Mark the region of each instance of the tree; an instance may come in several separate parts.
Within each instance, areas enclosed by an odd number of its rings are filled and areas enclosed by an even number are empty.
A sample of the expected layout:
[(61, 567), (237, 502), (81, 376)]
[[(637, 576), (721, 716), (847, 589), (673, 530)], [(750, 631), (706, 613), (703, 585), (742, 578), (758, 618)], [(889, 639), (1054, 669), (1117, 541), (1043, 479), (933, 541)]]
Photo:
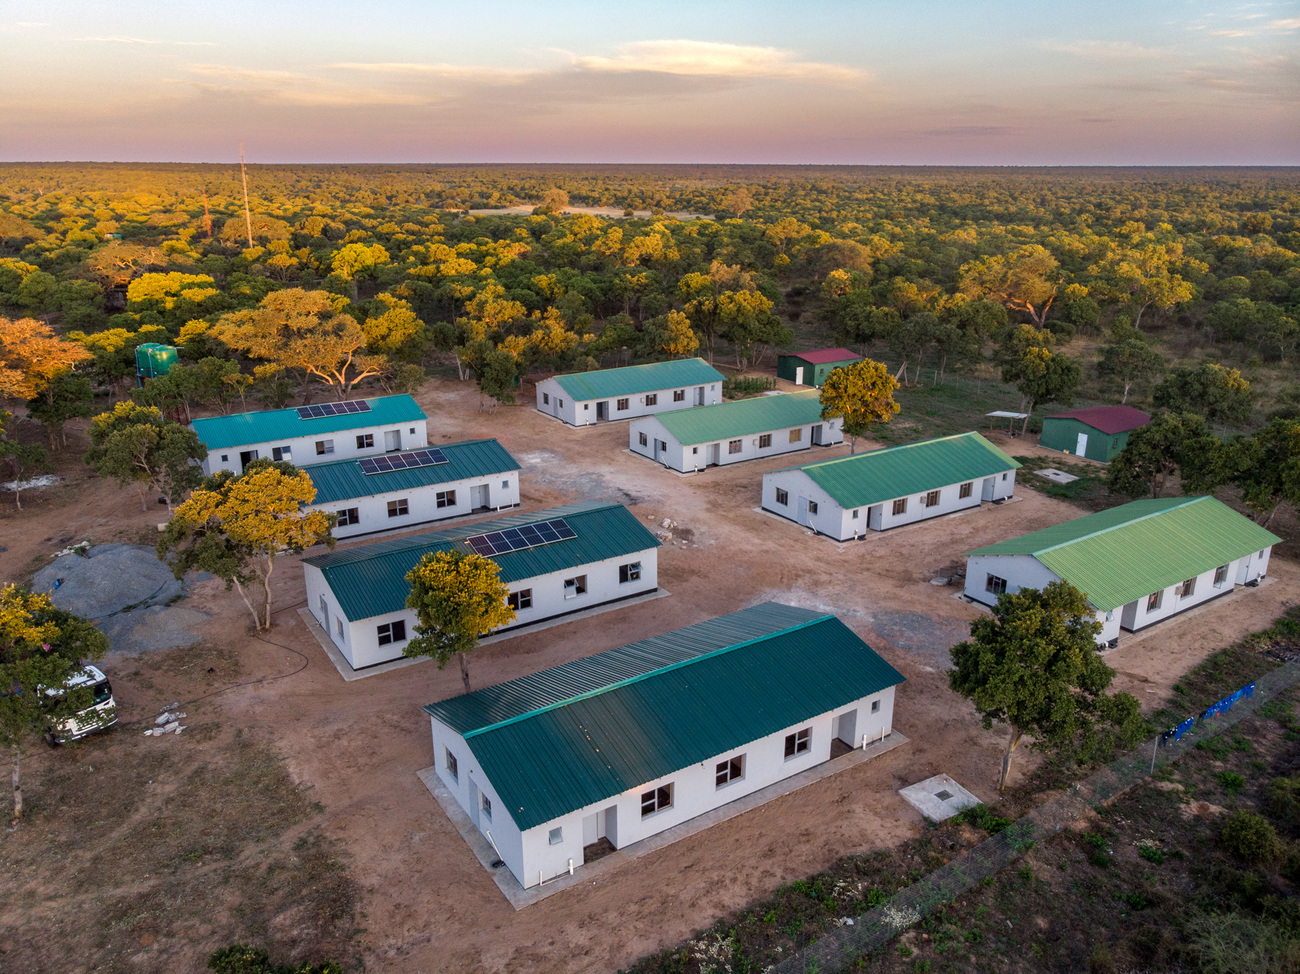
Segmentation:
[(1114, 379), (1123, 385), (1121, 404), (1126, 403), (1130, 390), (1135, 383), (1150, 381), (1164, 369), (1164, 360), (1159, 351), (1138, 337), (1129, 337), (1110, 345), (1102, 346), (1099, 350), (1098, 372), (1101, 376)]
[(971, 639), (950, 649), (953, 667), (948, 674), (951, 689), (971, 701), (987, 730), (996, 722), (1009, 724), (1010, 731), (999, 778), (999, 792), (1005, 788), (1014, 751), (1025, 734), (1033, 738), (1032, 748), (1089, 761), (1107, 755), (1115, 746), (1132, 747), (1144, 731), (1137, 700), (1127, 693), (1105, 694), (1116, 673), (1102, 660), (1095, 638), (1103, 628), (1085, 595), (1066, 582), (1052, 582), (1042, 590), (1025, 589), (1000, 595), (991, 617), (981, 617), (971, 622)]
[(850, 437), (852, 454), (856, 449), (856, 439), (867, 433), (874, 424), (887, 422), (902, 408), (892, 398), (899, 385), (884, 364), (870, 359), (863, 359), (850, 365), (834, 368), (827, 376), (820, 395), (822, 420), (842, 417), (843, 433)]
[(1156, 405), (1176, 411), (1195, 412), (1205, 416), (1210, 422), (1228, 425), (1241, 425), (1249, 422), (1253, 407), (1251, 384), (1236, 370), (1208, 362), (1196, 369), (1184, 367), (1173, 369), (1154, 390), (1153, 399)]
[(405, 576), (411, 588), (406, 605), (417, 613), (416, 636), (409, 641), (403, 652), (408, 657), (431, 656), (442, 670), (453, 655), (458, 656), (465, 693), (471, 692), (467, 656), (476, 648), (480, 636), (513, 622), (517, 613), (508, 603), (509, 587), (499, 579), (500, 569), (498, 564), (473, 552), (450, 550), (428, 554)]
[(551, 187), (544, 192), (541, 201), (534, 212), (546, 214), (559, 214), (570, 205), (569, 194), (563, 189), (556, 187)]
[(24, 444), (8, 438), (0, 438), (0, 460), (14, 477), (14, 496), (17, 509), (21, 511), (21, 486), (26, 475), (37, 472), (45, 472), (51, 469), (48, 452), (39, 444)]
[(1274, 419), (1251, 437), (1237, 437), (1228, 447), (1231, 480), (1242, 491), (1242, 499), (1256, 514), (1262, 526), (1267, 527), (1281, 502), (1286, 501), (1295, 509), (1300, 510), (1300, 420)]
[(1107, 482), (1109, 491), (1137, 498), (1149, 494), (1154, 498), (1161, 496), (1170, 476), (1181, 472), (1185, 491), (1190, 485), (1209, 491), (1225, 480), (1227, 474), (1214, 470), (1224, 462), (1221, 441), (1211, 433), (1204, 417), (1191, 413), (1166, 412), (1156, 415), (1149, 424), (1130, 432), (1125, 447), (1109, 464)]
[(898, 374), (907, 382), (907, 369), (909, 362), (914, 363), (916, 377), (913, 382), (919, 382), (921, 362), (925, 351), (936, 342), (940, 326), (937, 317), (929, 312), (920, 312), (903, 319), (888, 337), (888, 344), (891, 352), (900, 356), (901, 363)]
[(371, 273), (378, 266), (389, 262), (389, 253), (378, 244), (349, 243), (336, 252), (332, 258), (331, 267), (334, 272), (351, 282), (353, 304), (358, 301), (357, 280), (360, 275)]
[(674, 357), (684, 357), (696, 355), (700, 342), (693, 329), (689, 318), (683, 313), (672, 309), (665, 317), (653, 319), (646, 324), (646, 331), (655, 352), (662, 352)]
[(33, 399), (58, 378), (71, 371), (80, 362), (90, 359), (92, 355), (79, 343), (58, 338), (48, 325), (31, 318), (15, 319), (0, 318), (0, 398)]
[(165, 419), (157, 407), (140, 405), (130, 400), (116, 403), (113, 410), (94, 417), (89, 428), (91, 444), (85, 459), (102, 476), (115, 478), (121, 487), (133, 482), (140, 486), (142, 510), (146, 509), (146, 498), (150, 486), (161, 492), (172, 510), (172, 502), (201, 480), (201, 470), (193, 463), (207, 458), (207, 450), (193, 430)]
[(92, 411), (94, 395), (90, 381), (87, 377), (70, 372), (65, 372), (57, 377), (34, 398), (27, 402), (28, 416), (42, 423), (48, 434), (51, 451), (67, 445), (63, 426), (69, 419), (90, 417)]
[(1051, 352), (1053, 339), (1050, 333), (1037, 331), (1028, 325), (1022, 325), (1009, 333), (1002, 347), (1003, 364), (1002, 381), (1015, 383), (1022, 396), (1022, 410), (1026, 415), (1022, 425), (1022, 436), (1027, 428), (1028, 419), (1036, 405), (1054, 401), (1069, 404), (1082, 377), (1082, 369), (1077, 360)]
[[(9, 584), (0, 590), (0, 688), (0, 738), (12, 755), (13, 821), (16, 825), (22, 815), (21, 759), (26, 742), (52, 725), (93, 705), (93, 689), (89, 686), (73, 688), (62, 694), (47, 694), (45, 689), (62, 688), (81, 668), (81, 663), (101, 657), (108, 648), (107, 638), (85, 620), (55, 608), (47, 595), (30, 593)], [(100, 719), (106, 723), (112, 716), (106, 712)]]
[[(323, 543), (331, 547), (336, 543), (330, 532), (336, 515), (301, 509), (315, 498), (316, 491), (308, 474), (287, 463), (259, 459), (248, 464), (239, 476), (225, 470), (206, 480), (175, 511), (156, 547), (159, 559), (168, 562), (178, 580), (191, 570), (208, 571), (225, 581), (227, 589), (236, 588), (252, 614), (258, 631), (271, 628), (272, 597), (270, 582), (277, 555), (284, 552), (300, 553), (310, 546)], [(248, 587), (260, 584), (262, 595), (260, 607), (255, 605)]]
[(1025, 245), (1008, 255), (996, 255), (980, 258), (962, 267), (959, 282), (959, 291), (971, 297), (988, 297), (1029, 316), (1036, 327), (1042, 328), (1062, 280), (1056, 258), (1040, 244)]
[(717, 325), (719, 336), (730, 342), (735, 351), (738, 370), (743, 370), (752, 356), (754, 346), (788, 345), (793, 338), (793, 332), (784, 326), (776, 315), (772, 313), (773, 301), (756, 291), (724, 291), (718, 297), (716, 303)]

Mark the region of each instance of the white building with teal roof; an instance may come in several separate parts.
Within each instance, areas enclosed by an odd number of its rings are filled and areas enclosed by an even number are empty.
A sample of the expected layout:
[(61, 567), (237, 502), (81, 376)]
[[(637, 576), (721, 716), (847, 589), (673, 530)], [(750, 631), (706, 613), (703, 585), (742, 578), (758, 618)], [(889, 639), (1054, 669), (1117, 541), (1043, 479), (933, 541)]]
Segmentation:
[(536, 387), (537, 409), (572, 426), (586, 426), (608, 421), (625, 420), (651, 414), (721, 403), (723, 375), (701, 359), (693, 358), (587, 372), (558, 375), (538, 382)]

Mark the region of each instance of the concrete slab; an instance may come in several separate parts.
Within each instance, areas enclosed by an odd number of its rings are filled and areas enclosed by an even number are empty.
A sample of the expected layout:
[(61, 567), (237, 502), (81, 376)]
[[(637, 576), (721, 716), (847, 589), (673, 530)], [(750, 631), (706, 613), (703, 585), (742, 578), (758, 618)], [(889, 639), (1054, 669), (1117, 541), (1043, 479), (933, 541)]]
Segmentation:
[(541, 885), (525, 889), (505, 865), (493, 866), (500, 859), (486, 836), (473, 824), (468, 815), (442, 783), (433, 766), (418, 771), (417, 776), (442, 807), (451, 822), (511, 905), (518, 910), (576, 885), (594, 884), (603, 877), (634, 860), (829, 776), (875, 758), (909, 742), (901, 733), (896, 731), (882, 740), (828, 761), (646, 839), (610, 853), (590, 864), (576, 865), (572, 875), (564, 874)]
[(1043, 468), (1032, 472), (1038, 476), (1062, 485), (1070, 483), (1079, 479), (1078, 477), (1054, 468)]
[(927, 818), (935, 822), (943, 821), (970, 807), (980, 804), (980, 800), (946, 774), (941, 774), (899, 790), (899, 794)]

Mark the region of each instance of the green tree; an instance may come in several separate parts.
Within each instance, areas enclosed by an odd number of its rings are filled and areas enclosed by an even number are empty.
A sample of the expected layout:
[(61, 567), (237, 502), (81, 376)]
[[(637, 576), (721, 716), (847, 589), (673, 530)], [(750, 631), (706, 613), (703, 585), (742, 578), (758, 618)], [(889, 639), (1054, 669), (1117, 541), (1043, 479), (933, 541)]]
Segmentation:
[(516, 611), (508, 604), (509, 588), (500, 578), (500, 567), (496, 563), (473, 552), (451, 550), (428, 554), (405, 576), (411, 587), (406, 603), (417, 615), (415, 637), (408, 642), (403, 652), (408, 657), (432, 656), (441, 670), (454, 655), (458, 658), (465, 692), (471, 691), (467, 657), (476, 648), (480, 636), (509, 624), (516, 618)]
[(1015, 383), (1022, 396), (1022, 411), (1027, 415), (1022, 424), (1022, 436), (1027, 428), (1029, 416), (1037, 405), (1048, 402), (1070, 403), (1082, 377), (1082, 368), (1075, 359), (1051, 351), (1052, 338), (1049, 332), (1036, 332), (1027, 325), (1022, 325), (1016, 332), (1012, 332), (1004, 348), (1006, 354), (1002, 371), (1002, 381)]
[(348, 243), (333, 255), (331, 265), (332, 271), (351, 282), (353, 304), (358, 301), (357, 281), (360, 276), (372, 273), (378, 266), (389, 262), (389, 253), (379, 244)]
[(92, 411), (94, 394), (89, 378), (69, 371), (60, 375), (44, 388), (38, 396), (27, 403), (28, 416), (40, 422), (45, 428), (49, 439), (51, 451), (67, 445), (64, 426), (69, 419), (90, 417)]
[(1158, 350), (1140, 338), (1134, 335), (1099, 348), (1098, 372), (1102, 377), (1111, 379), (1122, 385), (1121, 404), (1126, 403), (1128, 395), (1134, 384), (1149, 382), (1164, 370), (1164, 359)]
[(1172, 370), (1154, 390), (1153, 399), (1156, 405), (1176, 411), (1195, 412), (1205, 416), (1210, 422), (1228, 425), (1242, 425), (1249, 422), (1253, 407), (1251, 384), (1241, 376), (1240, 371), (1208, 362), (1197, 369), (1182, 367)]
[(1222, 468), (1225, 458), (1221, 441), (1211, 433), (1204, 417), (1191, 413), (1164, 412), (1159, 414), (1148, 424), (1130, 432), (1125, 447), (1108, 465), (1107, 482), (1109, 491), (1137, 498), (1150, 494), (1154, 498), (1161, 496), (1170, 477), (1177, 473), (1182, 475), (1185, 490), (1190, 487), (1211, 491), (1226, 479), (1227, 473)]
[(1287, 502), (1296, 510), (1300, 510), (1300, 421), (1279, 418), (1272, 421), (1252, 436), (1235, 438), (1227, 448), (1230, 458), (1231, 480), (1241, 491), (1243, 501), (1253, 510), (1263, 527), (1269, 525), (1280, 503)]
[(21, 511), (21, 486), (25, 478), (34, 473), (47, 472), (53, 469), (49, 461), (49, 455), (45, 448), (39, 444), (24, 444), (10, 438), (0, 438), (0, 463), (7, 469), (14, 479), (14, 496), (17, 509)]
[[(93, 705), (91, 686), (78, 687), (61, 694), (48, 694), (44, 690), (63, 687), (81, 668), (82, 663), (101, 658), (109, 645), (106, 637), (86, 621), (55, 608), (47, 595), (31, 593), (9, 585), (0, 590), (0, 684), (6, 691), (0, 694), (0, 738), (12, 756), (13, 824), (17, 824), (23, 813), (23, 793), (21, 783), (21, 761), (24, 749), (32, 737), (46, 731), (52, 725)], [(106, 723), (112, 716), (106, 712), (100, 719)]]
[(162, 493), (170, 511), (175, 500), (201, 480), (201, 470), (192, 462), (206, 459), (207, 450), (193, 430), (165, 419), (158, 408), (129, 401), (116, 403), (113, 410), (94, 417), (89, 428), (91, 444), (85, 459), (102, 476), (116, 479), (121, 487), (134, 482), (139, 486), (142, 510), (146, 509), (147, 494), (151, 486)]
[(948, 674), (951, 689), (971, 701), (987, 730), (996, 722), (1008, 724), (1010, 731), (999, 778), (999, 792), (1005, 788), (1013, 753), (1025, 735), (1034, 739), (1030, 747), (1087, 762), (1105, 756), (1116, 747), (1132, 747), (1144, 731), (1137, 700), (1127, 693), (1106, 695), (1115, 673), (1101, 658), (1096, 639), (1102, 627), (1085, 595), (1066, 582), (1052, 582), (1042, 590), (1028, 589), (1001, 594), (991, 616), (971, 622), (971, 639), (951, 648), (953, 667)]
[(1036, 327), (1042, 328), (1063, 279), (1056, 258), (1040, 244), (1025, 245), (1010, 254), (982, 257), (962, 267), (958, 285), (961, 292), (972, 298), (986, 297), (1028, 315)]
[(870, 359), (863, 359), (850, 365), (834, 368), (826, 377), (820, 396), (822, 420), (842, 418), (842, 428), (845, 435), (850, 437), (852, 454), (856, 449), (856, 438), (867, 434), (875, 424), (888, 422), (902, 407), (892, 398), (899, 385), (884, 364)]

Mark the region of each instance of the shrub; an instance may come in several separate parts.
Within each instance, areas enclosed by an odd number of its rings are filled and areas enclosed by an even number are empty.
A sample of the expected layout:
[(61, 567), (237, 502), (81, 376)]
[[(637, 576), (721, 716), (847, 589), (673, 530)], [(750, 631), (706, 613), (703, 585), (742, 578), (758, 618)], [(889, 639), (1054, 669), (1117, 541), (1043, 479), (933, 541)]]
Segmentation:
[(1002, 831), (1012, 824), (1012, 819), (995, 816), (985, 804), (981, 803), (964, 810), (957, 816), (958, 820), (974, 826), (991, 834), (995, 834)]
[(1203, 915), (1190, 923), (1187, 950), (1201, 974), (1284, 974), (1295, 970), (1300, 961), (1300, 944), (1273, 924), (1242, 913)]
[(218, 974), (342, 974), (342, 968), (330, 960), (318, 965), (306, 963), (299, 965), (282, 965), (272, 964), (267, 949), (243, 944), (236, 944), (217, 950), (209, 957), (207, 967)]
[(1280, 852), (1280, 842), (1275, 829), (1266, 819), (1255, 813), (1247, 811), (1236, 811), (1224, 818), (1221, 836), (1224, 845), (1243, 860), (1253, 863), (1268, 863), (1277, 858)]
[(1300, 826), (1300, 778), (1277, 777), (1270, 784), (1268, 797), (1270, 810), (1275, 817), (1296, 826)]

